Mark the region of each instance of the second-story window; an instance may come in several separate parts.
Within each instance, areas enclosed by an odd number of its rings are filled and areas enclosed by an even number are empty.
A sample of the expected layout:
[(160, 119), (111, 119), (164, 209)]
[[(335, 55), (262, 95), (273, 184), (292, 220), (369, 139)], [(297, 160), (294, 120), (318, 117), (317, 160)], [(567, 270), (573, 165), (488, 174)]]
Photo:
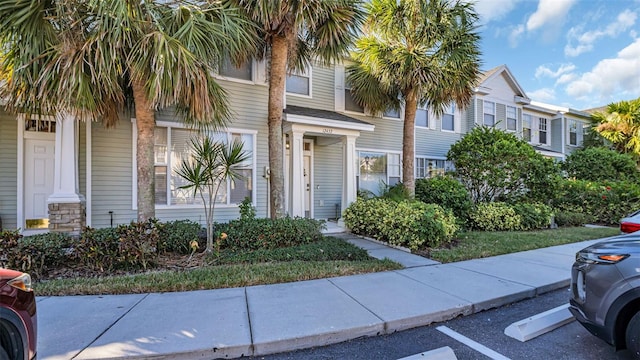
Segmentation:
[(547, 136), (548, 134), (548, 123), (547, 125), (548, 120), (545, 118), (540, 117), (539, 120), (539, 143), (543, 144), (547, 144), (548, 142)]
[(444, 112), (442, 116), (442, 130), (449, 131), (454, 131), (455, 129), (454, 115), (455, 111), (455, 104), (451, 104), (446, 107)]
[(507, 130), (510, 131), (516, 131), (517, 127), (516, 107), (507, 106), (506, 109)]
[(523, 140), (528, 141), (526, 142), (531, 142), (531, 133), (532, 116), (528, 114), (523, 114), (522, 118), (523, 120), (522, 130), (522, 134)]
[(311, 71), (309, 67), (306, 72), (298, 72), (287, 75), (286, 82), (286, 92), (290, 94), (294, 94), (307, 96), (311, 96)]
[(483, 101), (483, 125), (491, 127), (495, 126), (495, 103), (493, 102), (487, 101)]
[(578, 144), (577, 120), (569, 120), (569, 144), (573, 146), (577, 146)]
[(351, 84), (347, 81), (345, 81), (344, 92), (344, 99), (345, 110), (348, 111), (360, 113), (364, 113), (364, 108), (361, 106), (355, 101), (351, 92)]
[(428, 128), (429, 126), (429, 119), (427, 107), (426, 105), (422, 107), (418, 105), (418, 107), (415, 116), (415, 126)]
[(389, 108), (383, 112), (383, 117), (396, 119), (400, 119), (400, 111), (392, 108)]
[(253, 65), (251, 60), (246, 61), (238, 66), (234, 64), (226, 57), (221, 63), (219, 69), (219, 75), (229, 78), (251, 81), (253, 80)]

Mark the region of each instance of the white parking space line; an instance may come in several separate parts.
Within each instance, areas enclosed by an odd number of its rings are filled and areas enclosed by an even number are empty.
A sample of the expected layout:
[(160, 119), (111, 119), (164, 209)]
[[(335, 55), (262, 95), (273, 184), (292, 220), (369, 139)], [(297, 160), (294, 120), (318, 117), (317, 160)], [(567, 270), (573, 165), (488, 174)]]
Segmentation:
[(502, 355), (490, 349), (485, 346), (470, 339), (456, 332), (445, 326), (440, 326), (435, 329), (460, 342), (477, 351), (495, 360), (510, 360), (509, 358)]

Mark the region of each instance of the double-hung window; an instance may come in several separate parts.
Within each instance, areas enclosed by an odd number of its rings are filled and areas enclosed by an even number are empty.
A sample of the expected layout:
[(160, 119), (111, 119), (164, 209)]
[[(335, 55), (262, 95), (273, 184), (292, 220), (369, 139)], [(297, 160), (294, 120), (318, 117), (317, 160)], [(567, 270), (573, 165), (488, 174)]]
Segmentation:
[(483, 101), (483, 123), (485, 126), (494, 127), (495, 125), (495, 103), (493, 102), (487, 101)]
[(531, 138), (532, 130), (531, 132), (532, 120), (532, 116), (528, 114), (524, 114), (522, 115), (523, 123), (522, 136), (523, 140), (528, 141), (526, 142), (531, 142)]
[(221, 61), (218, 72), (222, 77), (237, 79), (247, 81), (253, 81), (253, 64), (251, 60), (246, 61), (240, 65), (236, 65), (231, 62), (229, 58), (226, 58)]
[(578, 145), (578, 134), (577, 129), (578, 131), (577, 125), (577, 121), (575, 120), (570, 119), (568, 122), (569, 134), (569, 145), (576, 146)]
[(387, 108), (383, 113), (383, 117), (388, 118), (396, 119), (400, 119), (400, 111), (399, 109)]
[(456, 104), (452, 103), (446, 107), (442, 116), (442, 125), (441, 123), (442, 130), (447, 131), (454, 131), (455, 129), (455, 120), (454, 116), (455, 112), (455, 105)]
[(517, 129), (517, 115), (516, 108), (511, 106), (506, 106), (506, 112), (507, 130), (510, 131), (516, 131)]
[(416, 174), (416, 178), (430, 178), (436, 176), (444, 175), (446, 171), (452, 170), (453, 166), (450, 162), (444, 159), (438, 159), (422, 157), (417, 157), (415, 162)]
[(351, 91), (351, 84), (346, 80), (345, 79), (344, 94), (344, 100), (345, 110), (348, 111), (359, 113), (364, 113), (364, 107), (360, 106), (355, 100)]
[(306, 72), (297, 72), (287, 75), (286, 80), (286, 93), (291, 94), (306, 96), (311, 96), (311, 68), (312, 67), (308, 66)]
[[(192, 155), (192, 139), (201, 136), (199, 132), (179, 127), (157, 126), (154, 133), (155, 187), (155, 201), (157, 206), (172, 206), (203, 205), (199, 193), (194, 197), (193, 189), (182, 189), (188, 183), (176, 173), (184, 161), (188, 161)], [(252, 199), (255, 156), (254, 148), (254, 132), (230, 131), (228, 132), (211, 132), (207, 135), (214, 140), (228, 145), (236, 141), (242, 142), (244, 151), (249, 155), (248, 159), (239, 165), (236, 170), (241, 176), (235, 180), (226, 179), (221, 185), (214, 201), (218, 204), (237, 204), (243, 201), (246, 196)]]
[(357, 178), (358, 190), (366, 190), (378, 195), (385, 185), (391, 186), (395, 185), (401, 181), (401, 162), (399, 153), (390, 153), (370, 151), (358, 151), (358, 157), (359, 165)]
[(429, 121), (429, 117), (427, 105), (425, 103), (425, 106), (419, 106), (419, 104), (416, 111), (415, 120), (415, 126), (418, 127), (423, 127), (427, 128), (430, 126)]
[(538, 120), (539, 121), (538, 126), (539, 124), (538, 130), (539, 136), (539, 140), (538, 140), (540, 144), (548, 144), (548, 120), (549, 119), (540, 117)]

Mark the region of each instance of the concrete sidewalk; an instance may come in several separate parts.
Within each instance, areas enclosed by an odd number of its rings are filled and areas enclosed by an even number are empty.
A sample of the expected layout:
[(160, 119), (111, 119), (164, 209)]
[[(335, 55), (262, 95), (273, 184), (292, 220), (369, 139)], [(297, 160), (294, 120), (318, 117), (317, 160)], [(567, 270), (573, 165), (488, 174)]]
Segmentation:
[(343, 238), (368, 250), (372, 256), (391, 258), (404, 264), (406, 268), (402, 270), (283, 284), (176, 293), (158, 293), (133, 295), (38, 297), (38, 314), (39, 332), (38, 355), (39, 360), (70, 359), (159, 359), (234, 358), (244, 356), (261, 355), (335, 343), (364, 336), (379, 335), (438, 322), (488, 309), (568, 286), (571, 266), (575, 252), (599, 240), (590, 241), (456, 263), (442, 264), (343, 233)]

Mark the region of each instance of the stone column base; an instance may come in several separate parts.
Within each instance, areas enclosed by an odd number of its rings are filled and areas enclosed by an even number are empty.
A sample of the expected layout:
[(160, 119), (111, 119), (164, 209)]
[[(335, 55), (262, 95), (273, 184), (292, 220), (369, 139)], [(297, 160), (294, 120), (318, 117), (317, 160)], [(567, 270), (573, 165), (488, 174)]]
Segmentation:
[(60, 232), (67, 233), (71, 235), (79, 235), (83, 230), (86, 224), (85, 202), (80, 202), (78, 203), (48, 203), (49, 217), (49, 231), (54, 232)]

